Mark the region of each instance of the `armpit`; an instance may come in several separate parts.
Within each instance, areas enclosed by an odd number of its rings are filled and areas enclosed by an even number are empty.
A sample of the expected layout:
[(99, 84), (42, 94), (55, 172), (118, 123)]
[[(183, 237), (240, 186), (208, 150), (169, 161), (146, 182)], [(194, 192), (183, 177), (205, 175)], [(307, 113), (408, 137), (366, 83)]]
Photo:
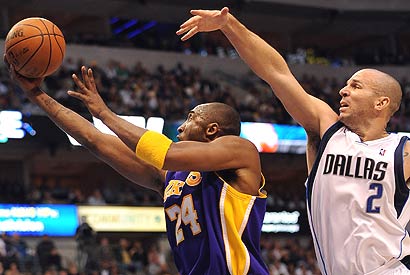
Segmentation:
[(404, 174), (406, 181), (408, 187), (410, 188), (410, 141), (408, 141), (404, 149), (403, 155), (404, 165)]

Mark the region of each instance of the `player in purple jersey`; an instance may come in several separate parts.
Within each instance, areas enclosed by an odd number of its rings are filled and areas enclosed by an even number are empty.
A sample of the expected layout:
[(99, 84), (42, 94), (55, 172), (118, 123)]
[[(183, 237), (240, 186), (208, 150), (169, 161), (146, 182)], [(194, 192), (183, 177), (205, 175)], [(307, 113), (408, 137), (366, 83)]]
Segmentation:
[(118, 137), (101, 133), (90, 122), (71, 110), (63, 106), (41, 90), (40, 85), (43, 79), (27, 79), (17, 74), (10, 65), (11, 77), (25, 92), (28, 98), (44, 110), (47, 114), (59, 127), (124, 176), (139, 185), (155, 190), (163, 197), (168, 236), (176, 264), (181, 275), (192, 274), (269, 274), (261, 258), (259, 244), (262, 224), (266, 206), (266, 195), (262, 190), (264, 184), (258, 151), (251, 142), (240, 137), (240, 118), (237, 112), (228, 105), (220, 103), (211, 103), (199, 105), (190, 111), (186, 120), (178, 129), (178, 142), (173, 142), (164, 135), (138, 127), (122, 119), (111, 111), (103, 101), (97, 90), (92, 70), (83, 66), (81, 69), (82, 79), (73, 74), (73, 79), (78, 87), (78, 91), (68, 91), (68, 94), (82, 101), (93, 116), (103, 121)]

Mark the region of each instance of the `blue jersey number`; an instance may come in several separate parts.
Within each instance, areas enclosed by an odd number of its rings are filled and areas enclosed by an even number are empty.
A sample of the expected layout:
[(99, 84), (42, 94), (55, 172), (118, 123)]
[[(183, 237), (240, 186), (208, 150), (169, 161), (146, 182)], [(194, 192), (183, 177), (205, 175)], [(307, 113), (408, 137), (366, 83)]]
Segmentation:
[(374, 206), (374, 201), (375, 199), (379, 199), (382, 197), (383, 189), (383, 185), (379, 183), (372, 183), (371, 185), (370, 183), (369, 189), (376, 190), (376, 194), (370, 196), (367, 200), (367, 207), (366, 212), (369, 213), (380, 213), (380, 207), (378, 206)]

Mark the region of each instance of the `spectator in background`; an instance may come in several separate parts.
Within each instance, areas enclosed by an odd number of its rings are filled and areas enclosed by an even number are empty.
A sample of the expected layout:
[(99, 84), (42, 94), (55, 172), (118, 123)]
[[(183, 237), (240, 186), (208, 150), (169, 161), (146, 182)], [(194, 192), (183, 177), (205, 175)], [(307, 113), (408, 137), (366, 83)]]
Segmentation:
[(36, 253), (38, 258), (38, 262), (40, 266), (41, 272), (45, 272), (49, 266), (49, 262), (52, 250), (56, 247), (55, 246), (54, 242), (50, 239), (48, 235), (43, 235), (41, 239), (38, 243), (36, 247)]
[(80, 188), (75, 188), (73, 191), (72, 189), (68, 196), (70, 203), (76, 204), (80, 204), (85, 203), (85, 198), (83, 193)]
[(56, 247), (55, 247), (51, 249), (50, 255), (48, 261), (48, 265), (49, 265), (48, 269), (51, 269), (59, 271), (62, 269), (62, 259), (61, 255)]
[(150, 246), (147, 257), (148, 257), (148, 263), (147, 270), (149, 274), (156, 275), (163, 274), (168, 272), (169, 268), (166, 262), (166, 258), (163, 252), (158, 248), (157, 244), (154, 244)]
[(30, 254), (29, 256), (28, 250), (29, 248), (26, 242), (19, 237), (21, 236), (17, 233), (13, 233), (13, 234), (10, 240), (10, 244), (13, 248), (13, 249), (16, 253), (16, 258), (17, 256), (19, 270), (23, 272), (30, 268), (29, 264), (32, 264), (32, 258)]
[(5, 270), (4, 275), (19, 275), (21, 274), (18, 268), (18, 266), (16, 262), (12, 262), (7, 270)]
[(112, 266), (115, 259), (114, 258), (114, 254), (108, 238), (104, 237), (102, 238), (101, 238), (100, 242), (96, 250), (96, 260), (99, 265), (100, 269), (108, 269)]
[(80, 271), (88, 271), (89, 267), (94, 265), (95, 259), (94, 255), (95, 255), (94, 251), (96, 244), (96, 233), (88, 223), (86, 217), (82, 215), (80, 225), (76, 228), (75, 239), (77, 243), (77, 256), (78, 264)]
[(99, 189), (95, 189), (92, 193), (87, 199), (87, 203), (91, 205), (105, 205), (106, 203), (105, 199), (104, 198)]
[(118, 245), (114, 250), (114, 256), (118, 264), (119, 270), (122, 272), (127, 272), (128, 270), (132, 270), (133, 268), (130, 251), (129, 250), (129, 240), (125, 238), (120, 238), (118, 244)]
[(130, 250), (131, 259), (135, 268), (135, 271), (142, 271), (147, 264), (147, 256), (146, 251), (145, 251), (141, 242), (142, 241), (135, 240), (137, 241), (134, 241), (132, 246)]
[(76, 264), (72, 262), (71, 262), (69, 263), (68, 264), (67, 270), (68, 274), (69, 275), (80, 275), (80, 273)]

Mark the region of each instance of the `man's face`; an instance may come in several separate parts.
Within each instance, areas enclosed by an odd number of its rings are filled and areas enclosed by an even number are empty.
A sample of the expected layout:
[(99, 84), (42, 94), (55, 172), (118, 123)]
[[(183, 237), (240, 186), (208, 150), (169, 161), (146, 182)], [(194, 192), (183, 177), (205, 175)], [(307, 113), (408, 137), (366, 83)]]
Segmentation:
[(178, 129), (178, 133), (177, 138), (181, 141), (200, 141), (202, 142), (207, 141), (205, 133), (206, 129), (206, 124), (204, 120), (204, 114), (205, 108), (200, 106), (195, 107), (195, 108), (189, 112), (186, 120)]
[(347, 81), (346, 86), (341, 89), (339, 93), (341, 95), (339, 119), (348, 126), (350, 126), (357, 123), (361, 120), (365, 120), (370, 117), (375, 111), (375, 104), (377, 100), (377, 95), (375, 92), (375, 85), (373, 80), (372, 82), (372, 77), (376, 77), (372, 73), (364, 70), (356, 73)]

